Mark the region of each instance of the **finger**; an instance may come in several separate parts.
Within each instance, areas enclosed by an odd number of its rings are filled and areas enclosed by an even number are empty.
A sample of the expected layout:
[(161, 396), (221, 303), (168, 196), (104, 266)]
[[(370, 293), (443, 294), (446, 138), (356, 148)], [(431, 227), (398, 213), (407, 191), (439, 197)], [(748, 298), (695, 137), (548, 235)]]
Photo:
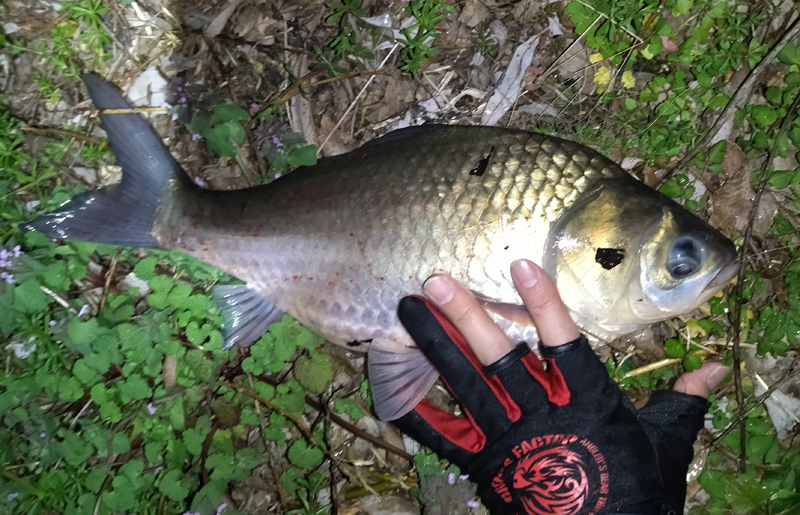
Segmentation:
[(702, 397), (707, 399), (711, 391), (717, 387), (725, 378), (730, 373), (730, 368), (718, 362), (705, 362), (701, 368), (684, 374), (677, 380), (673, 387), (674, 391)]
[(513, 349), (513, 345), (509, 341), (504, 332), (494, 323), (472, 294), (449, 276), (437, 274), (429, 278), (423, 285), (423, 289), (426, 294), (462, 334), (482, 364), (487, 365), (495, 362)]
[(577, 327), (571, 318), (568, 310), (561, 299), (555, 285), (537, 265), (527, 260), (517, 260), (511, 264), (511, 274), (516, 287), (536, 326), (542, 344), (549, 347), (558, 346), (572, 341), (578, 338), (580, 334)]

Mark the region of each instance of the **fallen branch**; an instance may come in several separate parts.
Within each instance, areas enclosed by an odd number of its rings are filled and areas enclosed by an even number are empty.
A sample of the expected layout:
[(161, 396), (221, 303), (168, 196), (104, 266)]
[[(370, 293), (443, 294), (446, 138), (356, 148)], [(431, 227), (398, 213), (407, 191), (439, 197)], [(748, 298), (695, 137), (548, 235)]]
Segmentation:
[[(367, 441), (376, 446), (403, 458), (410, 461), (413, 460), (413, 456), (407, 452), (373, 436), (358, 428), (354, 425), (342, 419), (334, 413), (329, 413), (330, 420), (351, 433), (360, 438)], [(323, 411), (323, 407), (315, 400), (307, 396), (305, 398), (305, 403), (318, 411)], [(273, 386), (278, 386), (280, 382), (261, 374), (258, 379)]]
[[(798, 106), (800, 106), (800, 91), (797, 91), (795, 98), (782, 122), (768, 156), (761, 168), (761, 177), (755, 195), (754, 201), (748, 218), (748, 222), (743, 241), (740, 247), (739, 268), (735, 290), (735, 303), (731, 314), (733, 321), (731, 326), (733, 347), (733, 369), (737, 408), (739, 412), (740, 440), (740, 457), (739, 468), (742, 473), (746, 470), (746, 449), (744, 403), (744, 394), (742, 389), (740, 344), (741, 320), (744, 286), (744, 280), (747, 264), (747, 251), (752, 234), (753, 226), (763, 192), (769, 179), (773, 160), (776, 156), (780, 141), (797, 115)], [(797, 33), (800, 29), (800, 24), (796, 20), (790, 32)]]

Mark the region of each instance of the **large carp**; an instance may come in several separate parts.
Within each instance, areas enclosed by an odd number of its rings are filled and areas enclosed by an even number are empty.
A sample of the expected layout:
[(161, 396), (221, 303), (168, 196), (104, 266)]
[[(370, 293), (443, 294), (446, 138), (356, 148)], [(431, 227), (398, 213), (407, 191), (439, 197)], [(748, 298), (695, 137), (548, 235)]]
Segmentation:
[(109, 143), (124, 173), (121, 183), (77, 196), (59, 209), (26, 225), (52, 237), (142, 247), (179, 249), (247, 282), (246, 286), (219, 286), (214, 293), (223, 314), (223, 335), (227, 346), (250, 344), (286, 312), (331, 341), (368, 354), (368, 369), (378, 416), (391, 420), (410, 410), (425, 394), (438, 376), (399, 323), (395, 311), (400, 297), (420, 292), (422, 281), (435, 272), (449, 273), (475, 292), (511, 339), (532, 341), (536, 334), (509, 277), (509, 263), (523, 256), (540, 264), (555, 281), (578, 326), (598, 339), (610, 339), (694, 309), (727, 284), (736, 272), (734, 245), (716, 230), (663, 195), (638, 182), (609, 159), (577, 143), (539, 134), (491, 127), (423, 126), (393, 132), (344, 155), (322, 159), (317, 165), (295, 171), (267, 185), (236, 191), (207, 191), (192, 183), (149, 124), (138, 114), (103, 114), (101, 110), (131, 107), (113, 87), (95, 75), (82, 76), (108, 134)]

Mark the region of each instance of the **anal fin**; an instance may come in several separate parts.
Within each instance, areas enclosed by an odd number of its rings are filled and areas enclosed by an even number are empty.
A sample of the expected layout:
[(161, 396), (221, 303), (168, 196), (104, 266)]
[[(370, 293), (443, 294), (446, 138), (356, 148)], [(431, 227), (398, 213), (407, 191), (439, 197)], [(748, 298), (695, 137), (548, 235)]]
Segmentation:
[(228, 350), (235, 346), (244, 347), (252, 343), (267, 331), (270, 325), (280, 320), (284, 313), (270, 301), (245, 285), (220, 285), (213, 288), (211, 296), (221, 313), (221, 330), (224, 340), (223, 349)]
[(438, 378), (439, 373), (419, 349), (374, 340), (370, 348), (368, 356), (368, 372), (376, 413), (381, 420), (395, 420), (411, 410), (422, 400)]

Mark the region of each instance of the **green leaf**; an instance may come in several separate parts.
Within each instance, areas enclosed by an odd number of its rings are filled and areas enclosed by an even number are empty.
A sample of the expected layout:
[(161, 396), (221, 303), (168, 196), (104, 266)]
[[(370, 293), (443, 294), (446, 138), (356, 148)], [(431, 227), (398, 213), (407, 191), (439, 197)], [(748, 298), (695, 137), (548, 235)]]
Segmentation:
[(230, 100), (224, 102), (216, 105), (213, 109), (213, 113), (211, 117), (211, 123), (214, 125), (246, 120), (249, 120), (249, 114)]
[(315, 446), (310, 446), (302, 439), (298, 439), (290, 446), (286, 456), (292, 464), (302, 468), (310, 468), (318, 466), (322, 461), (324, 457), (324, 453)]
[(659, 188), (659, 191), (665, 195), (670, 198), (678, 198), (682, 196), (684, 189), (683, 187), (679, 185), (676, 179), (670, 179)]
[(800, 182), (800, 169), (796, 170), (777, 170), (772, 172), (769, 179), (771, 185), (776, 188), (782, 189), (788, 187), (792, 182), (796, 184)]
[(97, 337), (99, 330), (98, 322), (96, 318), (92, 318), (84, 322), (82, 322), (76, 318), (70, 324), (68, 328), (68, 333), (72, 342), (78, 345), (87, 345), (93, 342)]
[(698, 356), (692, 355), (688, 355), (683, 359), (683, 364), (687, 372), (691, 372), (691, 371), (699, 369), (702, 365), (702, 359)]
[(51, 298), (42, 291), (39, 282), (33, 279), (29, 279), (16, 286), (15, 291), (16, 303), (15, 308), (26, 313), (40, 313), (48, 309)]
[(716, 109), (721, 108), (726, 106), (729, 100), (729, 96), (722, 93), (719, 93), (708, 100), (706, 105), (711, 109)]
[(722, 163), (727, 152), (727, 140), (721, 140), (713, 145), (709, 150), (709, 162), (718, 164)]
[(77, 434), (71, 431), (64, 430), (63, 435), (64, 440), (61, 443), (62, 452), (67, 463), (76, 467), (84, 464), (87, 459), (93, 454), (92, 448)]
[(800, 64), (800, 49), (793, 43), (787, 42), (784, 46), (780, 51), (777, 56), (779, 60), (786, 64), (793, 65)]
[(788, 85), (791, 86), (795, 86), (799, 84), (800, 84), (800, 73), (796, 72), (790, 72), (792, 73), (788, 73), (784, 78), (784, 82)]
[(778, 113), (770, 107), (765, 105), (754, 105), (751, 112), (754, 121), (759, 125), (763, 127), (767, 127), (770, 126), (776, 122), (778, 118)]
[(181, 484), (180, 480), (182, 473), (180, 470), (173, 469), (166, 472), (162, 477), (158, 487), (159, 491), (175, 502), (181, 502), (188, 496), (189, 490)]
[(132, 272), (141, 280), (148, 281), (155, 276), (155, 267), (158, 263), (158, 259), (154, 257), (150, 256), (143, 259), (137, 263)]
[(102, 466), (92, 467), (83, 484), (91, 491), (94, 493), (98, 493), (102, 486), (108, 473), (108, 469)]
[(296, 148), (291, 151), (288, 156), (288, 164), (292, 166), (311, 166), (315, 165), (317, 161), (316, 154), (317, 150), (316, 145), (309, 145), (297, 148)]
[(343, 413), (347, 415), (352, 419), (357, 420), (363, 417), (364, 414), (356, 402), (356, 401), (351, 398), (345, 398), (341, 399), (336, 399), (334, 402), (334, 407), (336, 411)]
[(780, 497), (774, 500), (770, 504), (770, 515), (795, 515), (800, 513), (800, 494), (796, 493), (792, 493), (784, 497)]
[(778, 107), (782, 105), (782, 99), (783, 93), (781, 89), (773, 86), (767, 88), (765, 95), (766, 100), (771, 104)]
[(675, 6), (672, 10), (672, 15), (676, 17), (684, 14), (690, 10), (693, 6), (693, 0), (677, 0)]
[(138, 374), (132, 374), (125, 380), (118, 384), (119, 393), (123, 396), (123, 402), (129, 402), (124, 398), (126, 397), (130, 400), (141, 400), (146, 399), (152, 396), (152, 392), (147, 382)]
[(325, 388), (328, 381), (332, 380), (333, 374), (331, 360), (329, 356), (317, 353), (313, 353), (310, 357), (306, 356), (300, 356), (295, 363), (294, 372), (295, 377), (305, 388), (313, 393), (321, 393)]
[(625, 105), (626, 109), (631, 110), (632, 110), (636, 109), (637, 104), (635, 100), (629, 97), (625, 99)]
[(665, 348), (666, 356), (671, 359), (683, 359), (686, 355), (686, 350), (682, 343), (678, 339), (672, 338), (668, 338), (665, 343)]
[(129, 438), (126, 434), (122, 433), (115, 433), (112, 439), (112, 449), (114, 453), (119, 454), (126, 453), (131, 450), (131, 443)]
[(59, 399), (63, 401), (70, 402), (76, 401), (82, 397), (84, 393), (83, 388), (78, 380), (72, 376), (63, 377), (59, 383)]

